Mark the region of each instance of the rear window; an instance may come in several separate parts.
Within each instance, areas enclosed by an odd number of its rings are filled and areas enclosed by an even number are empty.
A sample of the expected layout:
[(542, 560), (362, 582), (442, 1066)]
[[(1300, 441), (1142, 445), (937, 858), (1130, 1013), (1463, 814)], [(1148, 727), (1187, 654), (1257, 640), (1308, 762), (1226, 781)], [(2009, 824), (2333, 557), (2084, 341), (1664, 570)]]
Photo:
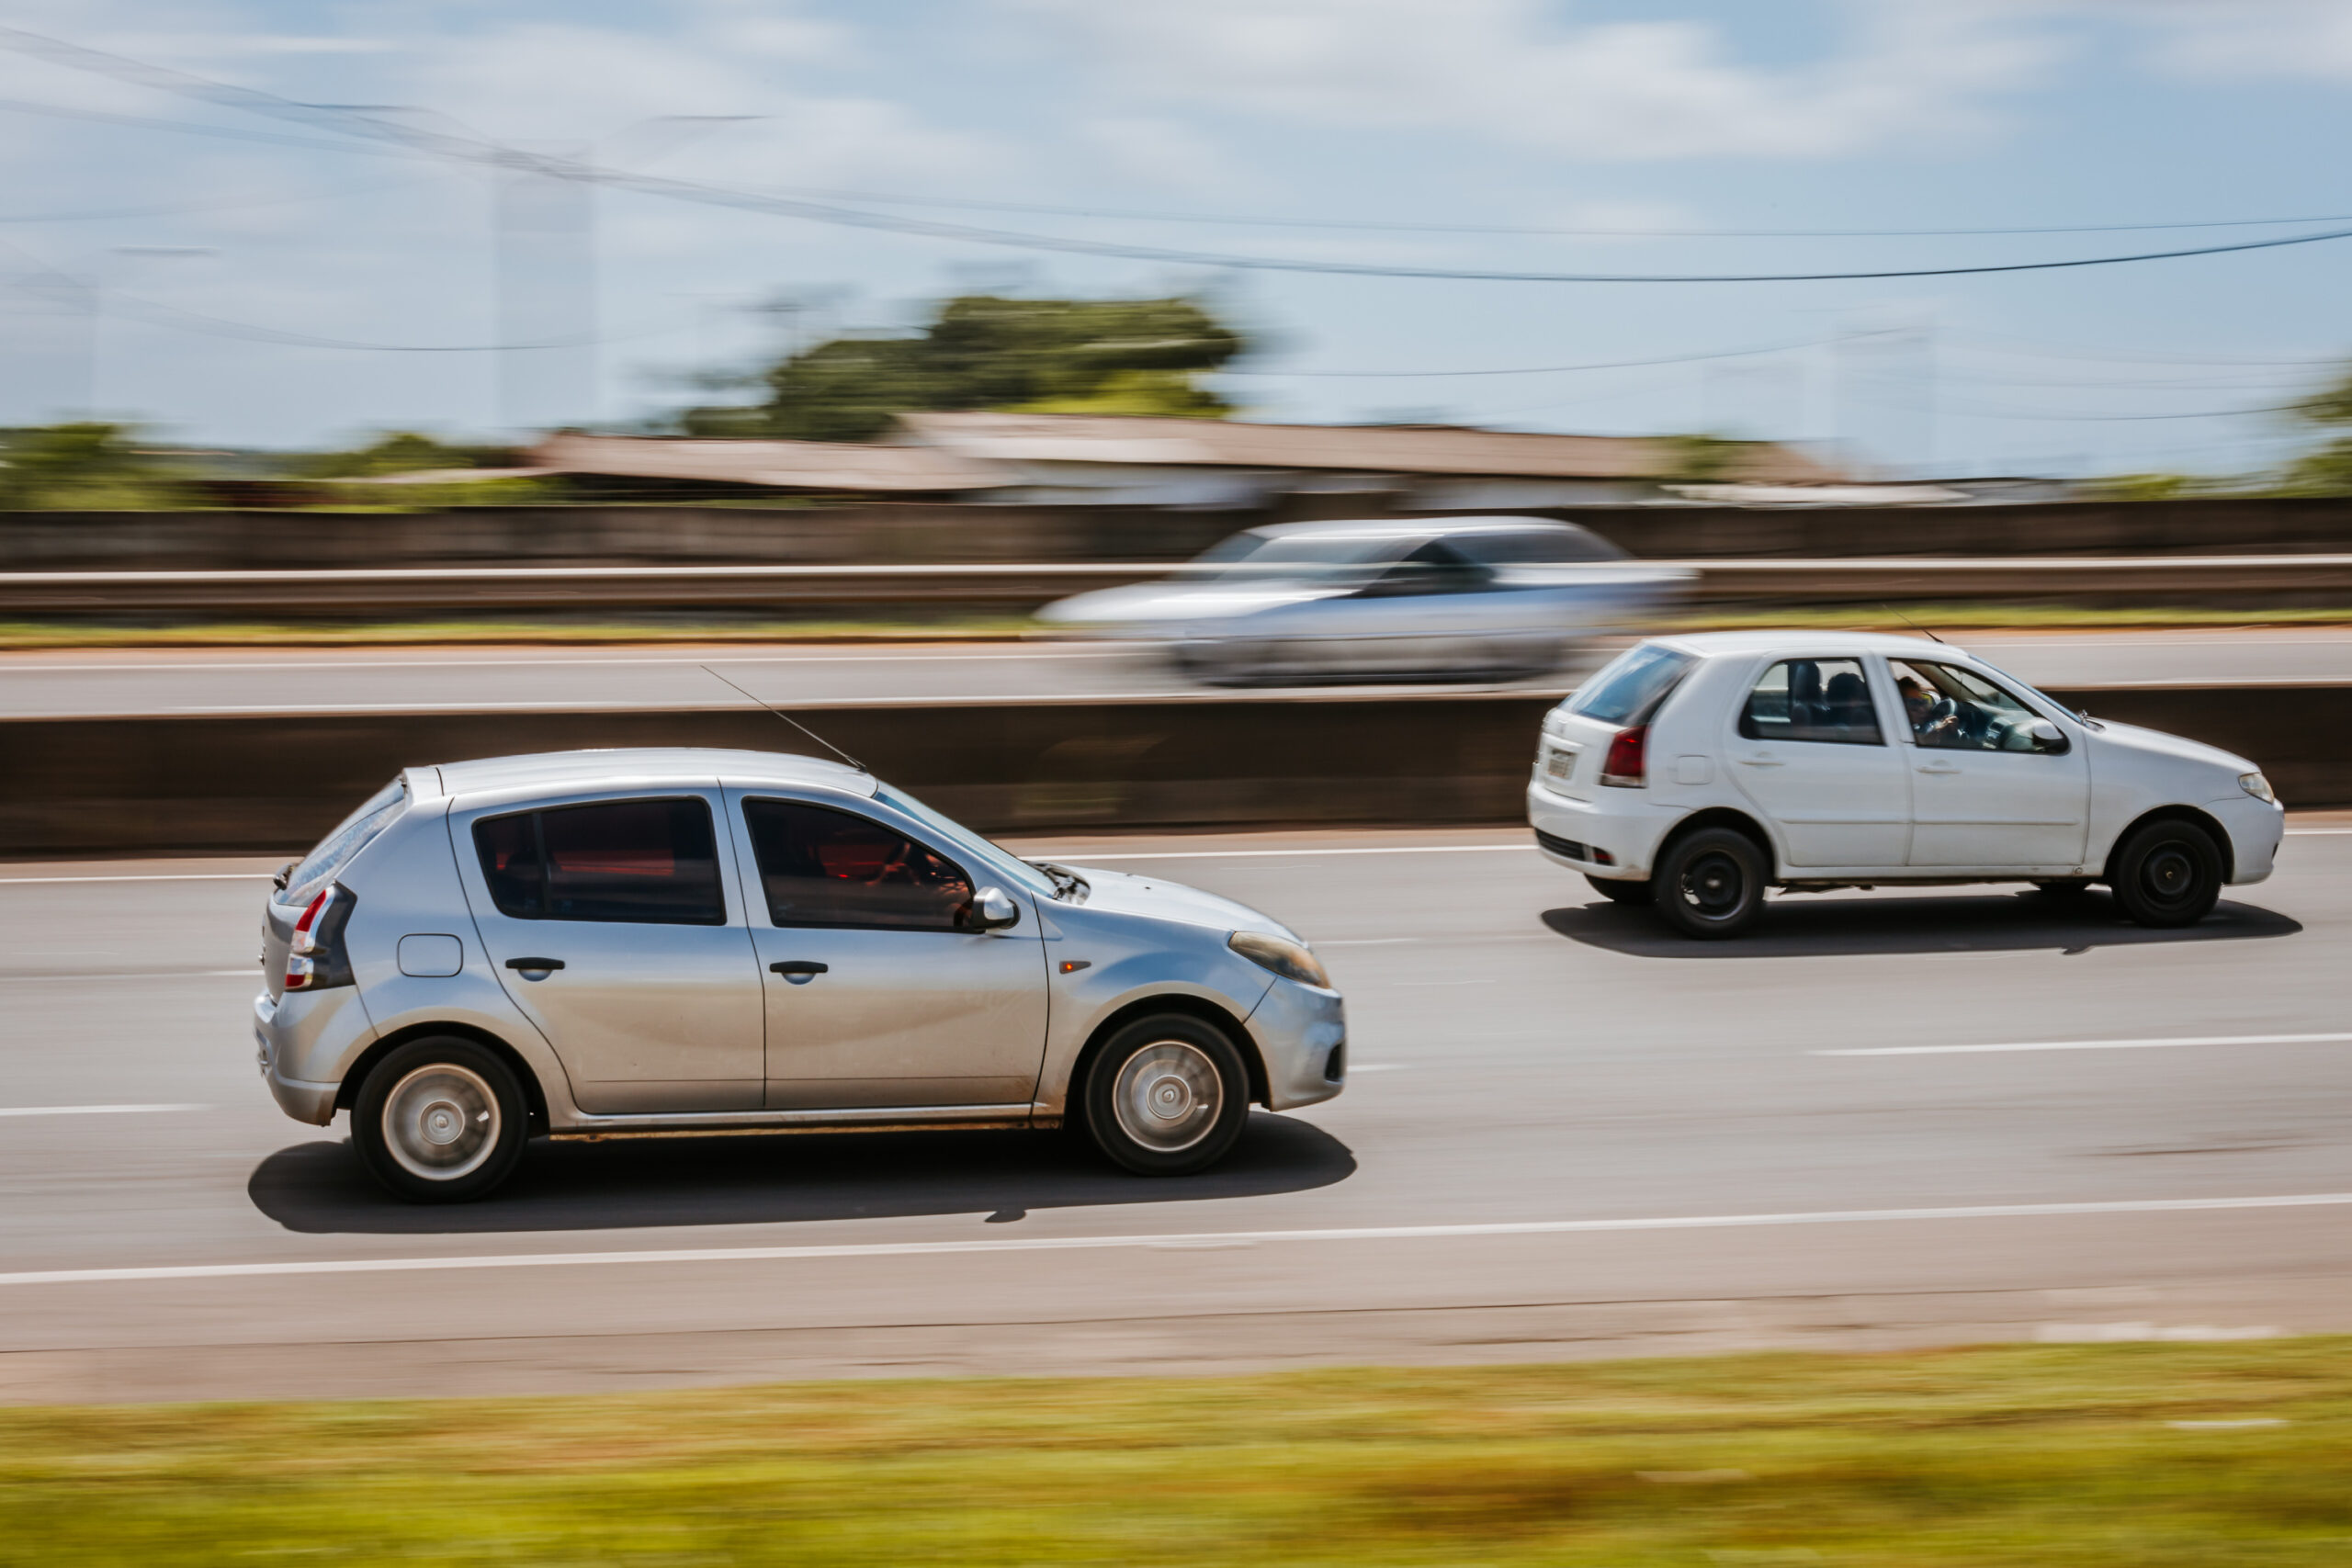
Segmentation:
[(1567, 712), (1617, 726), (1638, 721), (1653, 710), (1695, 661), (1694, 657), (1657, 644), (1645, 644), (1628, 651), (1596, 674), (1571, 700)]
[(695, 797), (600, 803), (481, 818), (472, 829), (486, 884), (500, 912), (516, 919), (662, 924), (722, 924), (725, 917), (711, 813), (704, 799)]
[(406, 780), (398, 777), (371, 796), (324, 838), (288, 874), (281, 903), (305, 904), (343, 869), (366, 845), (397, 817), (407, 802)]

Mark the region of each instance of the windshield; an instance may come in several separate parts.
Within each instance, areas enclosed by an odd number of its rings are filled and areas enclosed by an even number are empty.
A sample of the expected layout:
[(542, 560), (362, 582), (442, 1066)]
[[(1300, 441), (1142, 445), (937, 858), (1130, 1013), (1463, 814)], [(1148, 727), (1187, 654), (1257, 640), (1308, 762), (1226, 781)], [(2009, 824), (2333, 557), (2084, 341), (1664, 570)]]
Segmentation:
[(1245, 532), (1227, 538), (1196, 558), (1195, 566), (1219, 566), (1228, 570), (1204, 575), (1218, 579), (1247, 579), (1317, 576), (1388, 558), (1403, 541), (1394, 535), (1315, 532), (1282, 535)]
[(405, 778), (397, 778), (371, 796), (322, 840), (288, 874), (281, 903), (304, 904), (351, 861), (397, 815), (407, 800)]
[(1052, 897), (1057, 888), (1055, 880), (1007, 850), (897, 789), (877, 783), (874, 797), (920, 821), (940, 840), (980, 860), (987, 867), (1015, 882), (1033, 894)]
[(1594, 676), (1570, 701), (1567, 711), (1608, 724), (1623, 725), (1654, 707), (1694, 661), (1693, 657), (1657, 644), (1645, 643), (1626, 652)]

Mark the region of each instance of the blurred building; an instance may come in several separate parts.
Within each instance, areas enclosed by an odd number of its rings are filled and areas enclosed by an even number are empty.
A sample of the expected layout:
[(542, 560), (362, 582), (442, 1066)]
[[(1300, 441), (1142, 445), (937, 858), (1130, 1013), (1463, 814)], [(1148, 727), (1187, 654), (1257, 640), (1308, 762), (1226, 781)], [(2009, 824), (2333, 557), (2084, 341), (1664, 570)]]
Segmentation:
[[(552, 435), (528, 456), (533, 468), (589, 478), (782, 492), (953, 499), (1005, 504), (1114, 505), (1257, 510), (1326, 498), (1344, 510), (1481, 512), (1636, 503), (1662, 499), (1689, 460), (1688, 443), (1667, 438), (1506, 433), (1458, 427), (1294, 425), (1200, 419), (989, 412), (932, 412), (903, 415), (892, 439), (872, 444)], [(1710, 479), (1721, 484), (1798, 489), (1845, 484), (1848, 476), (1793, 448), (1767, 441), (1712, 443)]]

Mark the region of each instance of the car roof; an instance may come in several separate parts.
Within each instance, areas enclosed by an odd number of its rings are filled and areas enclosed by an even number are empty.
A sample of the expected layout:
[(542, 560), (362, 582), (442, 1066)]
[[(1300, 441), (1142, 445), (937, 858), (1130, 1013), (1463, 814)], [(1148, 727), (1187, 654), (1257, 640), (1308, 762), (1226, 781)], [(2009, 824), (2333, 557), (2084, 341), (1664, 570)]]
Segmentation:
[(1589, 533), (1579, 525), (1544, 518), (1510, 515), (1482, 515), (1428, 518), (1383, 518), (1317, 521), (1259, 525), (1244, 532), (1270, 538), (1306, 536), (1359, 537), (1366, 538), (1430, 537), (1497, 531)]
[(1678, 634), (1649, 639), (1702, 657), (1768, 654), (1784, 654), (1793, 657), (1872, 653), (1899, 658), (1946, 659), (1957, 657), (1973, 663), (1983, 662), (1963, 648), (1926, 637), (1857, 631), (1780, 628)]
[(725, 749), (680, 747), (594, 749), (474, 759), (413, 770), (411, 775), (430, 774), (443, 794), (455, 795), (537, 785), (564, 789), (612, 785), (707, 784), (716, 780), (745, 785), (812, 785), (870, 797), (877, 784), (871, 774), (835, 761), (801, 754)]

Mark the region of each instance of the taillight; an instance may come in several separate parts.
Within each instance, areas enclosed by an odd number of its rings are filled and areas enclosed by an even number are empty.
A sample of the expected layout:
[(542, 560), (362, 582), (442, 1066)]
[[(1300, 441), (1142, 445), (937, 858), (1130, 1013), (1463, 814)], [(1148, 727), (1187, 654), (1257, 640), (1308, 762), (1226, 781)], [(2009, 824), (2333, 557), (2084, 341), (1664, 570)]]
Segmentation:
[(343, 932), (356, 901), (354, 896), (338, 883), (317, 894), (296, 922), (289, 939), (283, 989), (289, 990), (312, 990), (352, 984), (352, 972), (343, 944)]
[(1619, 731), (1611, 739), (1599, 776), (1600, 784), (1622, 787), (1645, 787), (1645, 748), (1647, 726), (1639, 726)]

